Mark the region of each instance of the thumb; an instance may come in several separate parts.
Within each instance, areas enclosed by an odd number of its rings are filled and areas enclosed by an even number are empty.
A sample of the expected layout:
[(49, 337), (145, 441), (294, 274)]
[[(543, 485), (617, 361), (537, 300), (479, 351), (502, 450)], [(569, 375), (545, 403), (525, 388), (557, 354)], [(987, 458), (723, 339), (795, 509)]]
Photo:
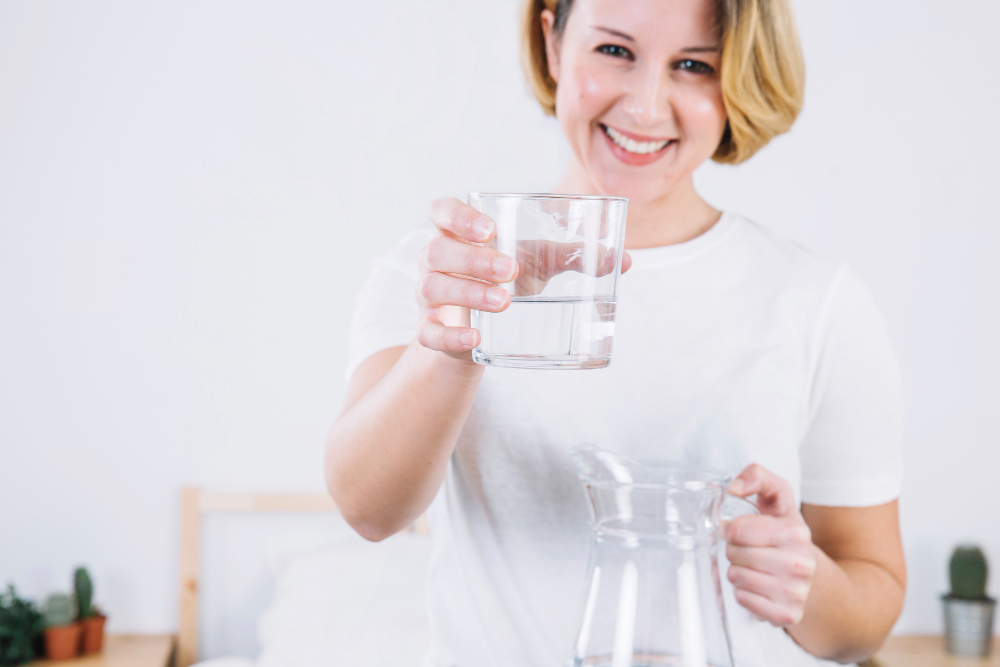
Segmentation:
[[(597, 277), (601, 277), (612, 273), (615, 269), (617, 258), (617, 253), (615, 248), (607, 248), (600, 246), (600, 257), (599, 266), (597, 272)], [(633, 260), (627, 251), (622, 250), (621, 261), (621, 273), (625, 273), (630, 268)]]
[(776, 516), (786, 516), (796, 510), (794, 493), (790, 485), (787, 481), (758, 464), (751, 464), (744, 469), (730, 485), (729, 491), (735, 495), (745, 497), (757, 494), (756, 503), (762, 514)]

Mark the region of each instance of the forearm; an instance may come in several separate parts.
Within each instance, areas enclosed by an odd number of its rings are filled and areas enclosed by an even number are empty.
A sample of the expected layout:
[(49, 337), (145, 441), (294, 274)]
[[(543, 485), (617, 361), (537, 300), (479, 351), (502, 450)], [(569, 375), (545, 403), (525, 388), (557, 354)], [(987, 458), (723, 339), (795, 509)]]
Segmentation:
[(332, 429), (327, 444), (326, 467), (327, 487), (345, 518), (362, 536), (374, 540), (383, 539), (408, 525), (429, 505), (441, 483), (458, 435), (470, 410), (484, 367), (455, 359), (412, 343), (382, 379), (345, 410)]
[(899, 615), (904, 597), (904, 586), (884, 567), (871, 561), (847, 559), (834, 560), (818, 547), (814, 547), (817, 565), (802, 621), (786, 629), (799, 645), (816, 656), (836, 661), (859, 661), (868, 658), (881, 646)]

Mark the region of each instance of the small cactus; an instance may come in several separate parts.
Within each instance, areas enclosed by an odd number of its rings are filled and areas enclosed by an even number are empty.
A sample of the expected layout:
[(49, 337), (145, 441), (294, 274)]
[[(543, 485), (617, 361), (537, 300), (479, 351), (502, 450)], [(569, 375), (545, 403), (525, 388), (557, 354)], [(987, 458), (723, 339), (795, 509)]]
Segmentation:
[(67, 625), (73, 622), (73, 611), (70, 597), (65, 594), (57, 593), (49, 596), (45, 604), (44, 617), (45, 626), (48, 627)]
[(93, 588), (92, 581), (86, 567), (78, 567), (74, 573), (74, 588), (78, 609), (79, 618), (81, 619), (89, 617), (93, 615), (92, 603), (93, 593)]
[(951, 597), (955, 598), (973, 600), (981, 600), (986, 598), (986, 588), (988, 573), (988, 566), (985, 556), (978, 546), (970, 545), (960, 545), (954, 550), (949, 563), (949, 569), (951, 588)]

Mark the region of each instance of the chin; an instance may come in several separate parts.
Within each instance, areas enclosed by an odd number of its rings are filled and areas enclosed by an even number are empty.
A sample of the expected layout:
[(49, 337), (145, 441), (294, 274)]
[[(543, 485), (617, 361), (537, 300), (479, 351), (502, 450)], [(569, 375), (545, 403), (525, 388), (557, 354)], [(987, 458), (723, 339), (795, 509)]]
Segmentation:
[(597, 186), (600, 192), (608, 196), (620, 196), (627, 197), (632, 205), (639, 205), (659, 199), (669, 193), (672, 188), (676, 186), (677, 177), (671, 174), (655, 173), (646, 174), (624, 173), (618, 170), (599, 170), (599, 173), (593, 175), (592, 180)]
[(663, 156), (668, 160), (661, 160), (645, 166), (632, 166), (624, 164), (603, 146), (600, 139), (589, 157), (590, 164), (585, 168), (590, 180), (601, 194), (608, 196), (621, 196), (629, 198), (631, 205), (640, 205), (660, 199), (677, 187), (687, 174), (684, 169), (678, 169), (676, 155)]

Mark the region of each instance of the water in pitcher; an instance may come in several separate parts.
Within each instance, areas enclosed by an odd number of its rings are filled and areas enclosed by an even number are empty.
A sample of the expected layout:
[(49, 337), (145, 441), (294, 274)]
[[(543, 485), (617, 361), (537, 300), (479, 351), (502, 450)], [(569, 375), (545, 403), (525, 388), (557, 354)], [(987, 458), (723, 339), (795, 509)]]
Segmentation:
[(510, 306), (500, 314), (472, 310), (470, 324), (481, 332), (481, 343), (473, 352), (473, 359), (478, 363), (497, 366), (521, 368), (553, 368), (582, 369), (606, 367), (610, 363), (614, 333), (616, 303), (614, 298), (578, 299), (535, 297), (513, 297)]

